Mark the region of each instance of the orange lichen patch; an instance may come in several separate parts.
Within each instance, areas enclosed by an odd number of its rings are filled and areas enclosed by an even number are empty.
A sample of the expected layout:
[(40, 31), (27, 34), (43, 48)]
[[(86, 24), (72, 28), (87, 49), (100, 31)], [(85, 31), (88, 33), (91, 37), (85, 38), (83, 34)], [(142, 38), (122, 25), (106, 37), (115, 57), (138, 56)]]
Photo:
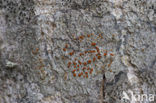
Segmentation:
[(112, 56), (114, 56), (114, 54), (112, 53), (109, 54)]
[(96, 58), (94, 56), (93, 58), (93, 62), (95, 62)]
[(76, 73), (73, 73), (73, 76), (76, 77)]
[(81, 66), (82, 62), (79, 60), (78, 61), (78, 62)]
[(68, 68), (71, 66), (71, 62), (68, 62)]
[(66, 48), (63, 48), (63, 51), (66, 51)]
[(85, 54), (81, 53), (78, 55), (81, 56)]
[(87, 63), (90, 64), (91, 64), (91, 60), (88, 60)]
[(79, 65), (76, 66), (79, 67)]
[(94, 46), (97, 44), (94, 42), (92, 42), (91, 45)]
[(101, 56), (100, 55), (96, 58), (101, 59)]
[(86, 66), (87, 64), (87, 62), (84, 62), (83, 65)]

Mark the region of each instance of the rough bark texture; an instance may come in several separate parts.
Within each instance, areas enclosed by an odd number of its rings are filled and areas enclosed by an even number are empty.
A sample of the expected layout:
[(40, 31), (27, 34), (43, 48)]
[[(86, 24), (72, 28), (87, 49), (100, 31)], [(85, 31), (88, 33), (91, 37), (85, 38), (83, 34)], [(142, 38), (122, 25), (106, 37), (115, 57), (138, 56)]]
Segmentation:
[[(127, 100), (122, 98), (125, 91), (131, 98), (131, 92), (141, 95), (146, 94), (156, 94), (156, 15), (156, 0), (0, 0), (0, 103), (156, 103), (156, 98), (152, 101), (149, 100), (149, 95), (144, 101), (133, 101), (133, 99)], [(80, 70), (75, 71), (76, 77), (73, 71), (75, 67), (70, 65), (75, 65), (74, 61), (77, 63), (76, 59), (85, 62), (88, 60), (92, 60), (95, 56), (96, 58), (95, 62), (87, 63), (86, 70), (88, 67), (93, 68), (92, 72), (87, 74), (85, 68), (80, 66)], [(98, 50), (99, 47), (100, 56), (84, 51), (94, 50)], [(83, 76), (79, 77), (79, 72), (83, 72)], [(84, 53), (84, 55), (80, 57), (80, 53)], [(93, 43), (96, 43), (96, 49)], [(73, 64), (67, 64), (71, 61)]]

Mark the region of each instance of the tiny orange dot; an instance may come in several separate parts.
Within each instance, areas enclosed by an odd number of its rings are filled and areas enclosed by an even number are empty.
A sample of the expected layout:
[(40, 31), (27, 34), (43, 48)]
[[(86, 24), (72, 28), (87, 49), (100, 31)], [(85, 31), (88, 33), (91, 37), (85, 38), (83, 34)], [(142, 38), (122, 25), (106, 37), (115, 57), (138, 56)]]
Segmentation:
[(73, 61), (73, 65), (76, 65), (78, 63), (74, 62)]
[(87, 69), (85, 68), (87, 67), (83, 67), (83, 70)]
[(76, 73), (73, 73), (73, 76), (76, 77)]
[(79, 55), (81, 56), (85, 54), (81, 53)]
[(108, 53), (104, 53), (104, 56), (108, 55), (106, 54)]
[(83, 63), (85, 67), (87, 64), (86, 62)]
[(96, 46), (95, 49), (98, 51), (96, 52), (100, 52), (99, 48)]
[(87, 70), (91, 70), (90, 69), (88, 66)]
[(85, 54), (89, 52), (87, 51), (85, 51)]
[(39, 50), (39, 48), (36, 48), (36, 52), (40, 51)]
[(68, 69), (70, 67), (71, 63), (72, 62), (68, 62)]
[(65, 48), (68, 48), (68, 44), (67, 45), (66, 43)]
[(97, 44), (93, 42), (93, 43), (90, 44), (93, 46), (95, 46)]
[(63, 48), (63, 51), (66, 51), (66, 48)]
[(87, 37), (90, 37), (90, 34), (88, 34)]
[(79, 73), (78, 76), (81, 77), (81, 73)]
[(78, 63), (81, 65), (82, 64), (80, 60), (78, 60)]
[(71, 72), (74, 73), (76, 70), (75, 69)]
[(94, 63), (96, 59), (96, 58), (94, 56), (93, 61)]
[(73, 52), (70, 52), (69, 54), (71, 57), (74, 53), (74, 50)]
[(108, 67), (112, 66), (111, 65), (111, 64), (112, 63), (108, 64)]
[(91, 62), (91, 60), (88, 60), (87, 63), (90, 64)]
[(101, 59), (101, 56), (99, 54), (98, 59)]
[(114, 54), (112, 53), (109, 54), (112, 56), (114, 56)]
[(84, 36), (78, 36), (80, 37), (78, 38), (83, 40), (84, 38)]

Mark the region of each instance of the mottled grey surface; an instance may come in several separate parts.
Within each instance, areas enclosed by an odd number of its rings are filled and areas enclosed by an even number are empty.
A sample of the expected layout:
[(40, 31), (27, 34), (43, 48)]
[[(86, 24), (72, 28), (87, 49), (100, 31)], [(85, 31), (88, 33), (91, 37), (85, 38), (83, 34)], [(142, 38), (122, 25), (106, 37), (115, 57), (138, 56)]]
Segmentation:
[[(156, 16), (156, 0), (0, 0), (0, 103), (155, 103), (156, 99), (151, 102), (147, 100), (139, 101), (138, 102), (130, 100), (122, 100), (124, 90), (130, 96), (130, 91), (139, 95), (148, 94), (156, 94)], [(98, 60), (90, 66), (95, 69), (92, 74), (87, 78), (73, 77), (72, 68), (68, 68), (68, 62), (72, 61), (76, 58), (84, 61), (87, 59), (92, 59), (94, 56), (87, 54), (85, 58), (83, 58), (78, 55), (80, 52), (93, 48), (89, 45), (95, 41), (103, 55), (103, 50), (107, 50), (115, 55), (112, 57), (109, 55)], [(92, 34), (95, 36), (89, 38), (85, 38), (81, 42), (76, 38), (82, 35)], [(68, 49), (65, 53), (63, 49), (66, 44), (68, 44)], [(68, 53), (74, 50), (75, 52), (73, 56), (69, 56)], [(102, 35), (102, 40), (97, 36), (100, 34)], [(110, 67), (106, 66), (112, 61)]]

